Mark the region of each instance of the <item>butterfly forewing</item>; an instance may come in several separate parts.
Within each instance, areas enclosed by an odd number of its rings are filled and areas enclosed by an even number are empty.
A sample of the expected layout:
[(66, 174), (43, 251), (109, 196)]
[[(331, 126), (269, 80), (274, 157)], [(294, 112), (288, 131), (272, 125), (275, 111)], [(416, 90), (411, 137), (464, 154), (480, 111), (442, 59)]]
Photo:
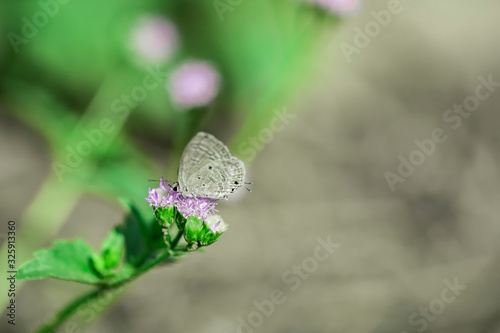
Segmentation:
[(183, 195), (192, 196), (201, 196), (219, 199), (226, 198), (228, 194), (232, 193), (244, 184), (245, 170), (243, 162), (231, 155), (228, 148), (220, 141), (213, 136), (207, 133), (199, 132), (187, 145), (181, 159), (178, 174), (180, 189)]

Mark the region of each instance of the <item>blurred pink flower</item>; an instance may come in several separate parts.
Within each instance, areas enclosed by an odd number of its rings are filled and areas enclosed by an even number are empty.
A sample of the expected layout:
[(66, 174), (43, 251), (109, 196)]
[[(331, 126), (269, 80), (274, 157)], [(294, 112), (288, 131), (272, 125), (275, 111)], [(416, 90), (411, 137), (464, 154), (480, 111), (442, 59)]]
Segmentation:
[(204, 61), (194, 60), (185, 63), (175, 70), (167, 84), (167, 88), (171, 95), (174, 103), (178, 106), (186, 108), (204, 106), (210, 103), (218, 94), (220, 81), (220, 76), (216, 69), (208, 63)]
[(362, 0), (308, 0), (311, 2), (335, 14), (345, 16), (350, 15), (356, 13), (360, 9)]
[(179, 37), (175, 25), (165, 18), (159, 16), (147, 15), (138, 19), (137, 23), (132, 30), (131, 37), (131, 42), (133, 50), (141, 57), (149, 61), (165, 61), (169, 59), (177, 49)]

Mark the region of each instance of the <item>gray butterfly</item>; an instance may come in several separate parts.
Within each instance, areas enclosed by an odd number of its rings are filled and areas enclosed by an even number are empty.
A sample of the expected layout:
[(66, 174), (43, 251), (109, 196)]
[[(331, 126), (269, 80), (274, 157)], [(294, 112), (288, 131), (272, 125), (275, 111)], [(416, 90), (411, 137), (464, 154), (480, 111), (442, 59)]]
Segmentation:
[(172, 185), (173, 190), (181, 192), (183, 196), (198, 197), (206, 197), (216, 199), (227, 199), (229, 195), (244, 185), (245, 171), (243, 162), (237, 158), (232, 156), (227, 146), (210, 134), (203, 132), (198, 132), (191, 140), (186, 147), (182, 155), (178, 171), (178, 182)]

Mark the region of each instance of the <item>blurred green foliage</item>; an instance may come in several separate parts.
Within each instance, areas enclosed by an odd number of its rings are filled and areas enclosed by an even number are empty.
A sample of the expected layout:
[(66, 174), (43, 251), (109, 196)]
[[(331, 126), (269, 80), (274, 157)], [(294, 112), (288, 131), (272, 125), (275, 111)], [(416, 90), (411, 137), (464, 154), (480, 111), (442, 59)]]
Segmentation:
[[(157, 178), (163, 175), (174, 180), (180, 153), (191, 136), (202, 128), (212, 132), (226, 141), (232, 137), (231, 147), (237, 147), (239, 142), (268, 124), (274, 108), (284, 103), (306, 84), (307, 71), (313, 60), (312, 56), (321, 42), (321, 30), (337, 22), (335, 18), (299, 1), (289, 0), (261, 0), (224, 2), (232, 8), (220, 15), (212, 0), (139, 1), (129, 0), (98, 1), (94, 0), (19, 0), (2, 4), (0, 15), (0, 33), (5, 36), (0, 43), (1, 102), (6, 110), (37, 131), (45, 138), (53, 154), (52, 173), (59, 177), (61, 185), (79, 192), (91, 192), (113, 197), (125, 197), (137, 203), (144, 198), (148, 178)], [(219, 95), (210, 106), (181, 112), (173, 107), (163, 83), (148, 92), (147, 98), (123, 113), (116, 113), (112, 103), (139, 85), (152, 69), (168, 73), (180, 63), (188, 59), (205, 59), (214, 64), (221, 73), (222, 83)], [(180, 37), (179, 48), (168, 62), (152, 63), (139, 59), (131, 50), (129, 39), (134, 24), (144, 13), (165, 16), (177, 26)], [(104, 133), (74, 167), (57, 171), (58, 165), (67, 165), (68, 153), (90, 138), (84, 134), (100, 128), (104, 119), (110, 120), (107, 126), (114, 129)], [(155, 161), (153, 151), (164, 151), (166, 161)]]

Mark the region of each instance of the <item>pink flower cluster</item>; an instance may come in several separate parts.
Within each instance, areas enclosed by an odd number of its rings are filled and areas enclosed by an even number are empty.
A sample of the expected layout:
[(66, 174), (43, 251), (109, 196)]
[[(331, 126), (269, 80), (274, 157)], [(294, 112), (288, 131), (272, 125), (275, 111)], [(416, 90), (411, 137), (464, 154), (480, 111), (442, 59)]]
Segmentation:
[(178, 210), (186, 219), (191, 216), (194, 216), (206, 222), (208, 218), (214, 215), (218, 211), (216, 208), (219, 200), (202, 197), (190, 197), (184, 196), (179, 192), (174, 191), (168, 184), (168, 181), (161, 178), (159, 187), (153, 189), (149, 188), (149, 194), (146, 200), (152, 206), (156, 208), (164, 208), (176, 206)]

